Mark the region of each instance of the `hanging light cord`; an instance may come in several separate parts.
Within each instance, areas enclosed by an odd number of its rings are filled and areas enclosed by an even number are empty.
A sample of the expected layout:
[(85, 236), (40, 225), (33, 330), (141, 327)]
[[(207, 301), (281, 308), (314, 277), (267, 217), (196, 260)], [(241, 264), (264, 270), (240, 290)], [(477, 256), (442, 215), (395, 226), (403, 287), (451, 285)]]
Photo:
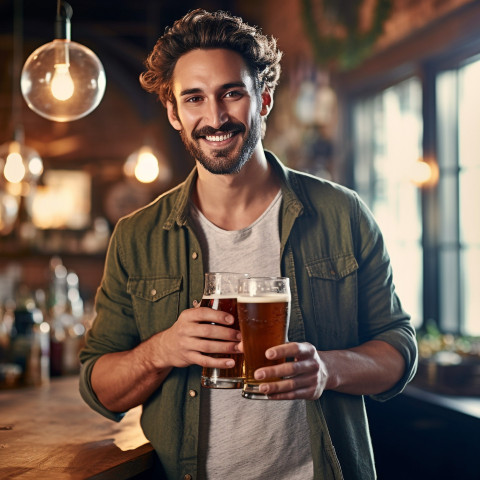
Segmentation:
[(73, 10), (70, 4), (63, 0), (57, 0), (57, 12), (55, 24), (55, 39), (62, 39), (71, 40), (71, 25), (70, 20), (73, 14)]
[(14, 132), (14, 140), (21, 142), (23, 141), (23, 128), (21, 124), (21, 99), (19, 87), (20, 83), (21, 58), (23, 47), (23, 41), (22, 36), (23, 24), (22, 20), (23, 16), (23, 0), (15, 0), (14, 7), (14, 24), (13, 47), (12, 86), (12, 121)]

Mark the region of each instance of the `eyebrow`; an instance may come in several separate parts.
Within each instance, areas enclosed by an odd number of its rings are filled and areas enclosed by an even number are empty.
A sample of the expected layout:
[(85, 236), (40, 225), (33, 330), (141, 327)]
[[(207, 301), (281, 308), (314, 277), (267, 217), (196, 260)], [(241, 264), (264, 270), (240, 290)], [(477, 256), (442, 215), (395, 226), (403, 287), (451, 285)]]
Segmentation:
[[(240, 81), (236, 82), (230, 82), (223, 85), (221, 87), (222, 90), (227, 90), (231, 88), (246, 88), (246, 86), (244, 82)], [(203, 90), (200, 88), (190, 88), (181, 91), (179, 96), (183, 96), (193, 94), (201, 93)]]

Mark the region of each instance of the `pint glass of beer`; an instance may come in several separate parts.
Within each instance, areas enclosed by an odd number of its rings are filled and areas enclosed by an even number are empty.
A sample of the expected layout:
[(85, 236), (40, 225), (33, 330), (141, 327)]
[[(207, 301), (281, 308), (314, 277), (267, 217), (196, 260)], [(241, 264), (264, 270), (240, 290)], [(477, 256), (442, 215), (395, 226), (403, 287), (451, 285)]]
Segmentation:
[[(205, 276), (204, 294), (200, 306), (207, 307), (226, 312), (234, 316), (234, 324), (228, 327), (239, 330), (239, 326), (237, 312), (237, 300), (239, 280), (248, 277), (248, 274), (225, 272), (207, 272)], [(213, 357), (218, 358), (233, 358), (235, 361), (235, 367), (225, 369), (204, 367), (202, 370), (201, 385), (207, 388), (242, 388), (244, 375), (244, 355), (240, 353), (236, 354), (209, 354)]]
[(249, 399), (267, 399), (268, 396), (259, 392), (259, 385), (263, 382), (254, 379), (254, 373), (258, 368), (283, 363), (285, 359), (268, 360), (265, 355), (266, 350), (274, 346), (286, 343), (289, 323), (291, 296), (290, 292), (289, 279), (285, 277), (253, 277), (240, 280), (237, 302), (238, 314), (244, 349), (245, 361), (245, 378), (242, 396)]

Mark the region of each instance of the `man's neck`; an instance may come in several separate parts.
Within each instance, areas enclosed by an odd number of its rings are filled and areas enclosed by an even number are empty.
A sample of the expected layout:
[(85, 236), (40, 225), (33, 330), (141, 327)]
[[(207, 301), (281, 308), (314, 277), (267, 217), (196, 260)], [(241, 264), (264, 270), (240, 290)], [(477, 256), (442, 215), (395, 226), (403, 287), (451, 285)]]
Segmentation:
[(212, 174), (197, 162), (198, 174), (197, 184), (193, 196), (194, 202), (207, 219), (224, 230), (239, 230), (250, 225), (263, 213), (273, 200), (280, 187), (278, 180), (266, 158), (263, 148), (258, 148), (239, 173), (235, 174), (222, 175)]

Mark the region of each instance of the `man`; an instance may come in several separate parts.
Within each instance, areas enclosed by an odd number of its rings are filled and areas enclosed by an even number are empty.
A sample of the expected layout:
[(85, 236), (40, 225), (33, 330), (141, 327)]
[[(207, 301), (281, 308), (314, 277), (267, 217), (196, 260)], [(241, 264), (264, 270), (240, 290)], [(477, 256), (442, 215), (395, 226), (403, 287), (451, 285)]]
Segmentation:
[[(140, 77), (143, 87), (159, 96), (166, 107), (170, 123), (179, 133), (197, 165), (185, 182), (141, 210), (119, 221), (110, 242), (104, 277), (96, 299), (97, 316), (82, 352), (81, 393), (88, 404), (105, 416), (118, 421), (127, 410), (143, 403), (142, 427), (157, 452), (165, 478), (187, 478), (364, 479), (376, 478), (362, 395), (371, 395), (383, 401), (400, 392), (414, 374), (417, 353), (413, 329), (394, 291), (389, 260), (377, 225), (355, 193), (338, 185), (287, 169), (269, 152), (263, 150), (261, 138), (265, 120), (272, 107), (274, 90), (278, 81), (280, 53), (274, 40), (234, 16), (195, 10), (177, 22), (159, 40), (147, 61), (147, 71)], [(235, 353), (242, 350), (240, 332), (226, 327), (234, 321), (229, 314), (196, 306), (202, 295), (204, 271), (241, 271), (256, 275), (284, 275), (291, 279), (292, 298), (289, 343), (266, 350), (266, 357), (291, 357), (294, 361), (255, 372), (272, 401), (253, 401), (242, 398), (238, 390), (213, 390), (200, 388), (201, 367), (229, 368), (234, 360), (209, 356), (214, 353)], [(268, 381), (274, 377), (284, 377), (282, 381)]]

